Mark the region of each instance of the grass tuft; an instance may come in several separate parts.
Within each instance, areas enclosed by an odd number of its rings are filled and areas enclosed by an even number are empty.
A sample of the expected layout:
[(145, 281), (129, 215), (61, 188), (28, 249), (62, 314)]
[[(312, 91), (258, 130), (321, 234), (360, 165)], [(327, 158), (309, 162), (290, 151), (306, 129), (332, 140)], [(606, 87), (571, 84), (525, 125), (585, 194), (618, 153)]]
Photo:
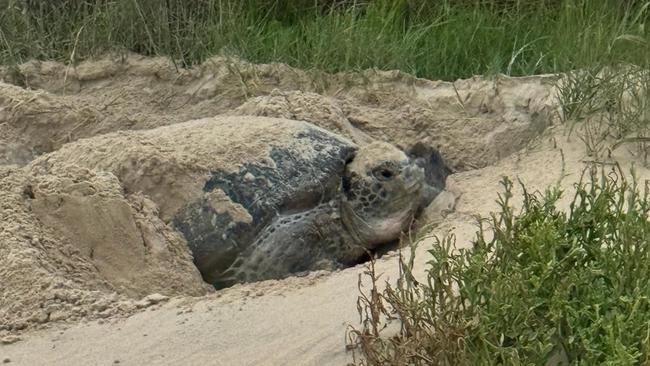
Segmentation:
[[(647, 166), (650, 149), (650, 79), (650, 71), (631, 65), (622, 65), (615, 67), (607, 67), (597, 66), (567, 73), (558, 85), (558, 97), (564, 121), (568, 123), (571, 134), (575, 129), (585, 145), (587, 154), (597, 158), (610, 157), (613, 151), (622, 146), (631, 144), (636, 148), (632, 150)], [(646, 48), (650, 55), (650, 46)]]

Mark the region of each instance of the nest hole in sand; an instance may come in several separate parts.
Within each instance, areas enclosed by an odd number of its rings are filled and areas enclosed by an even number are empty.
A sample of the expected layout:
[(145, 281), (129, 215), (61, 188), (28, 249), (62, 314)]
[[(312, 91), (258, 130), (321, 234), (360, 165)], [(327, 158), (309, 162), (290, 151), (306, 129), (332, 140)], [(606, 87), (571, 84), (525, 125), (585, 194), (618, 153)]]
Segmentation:
[[(169, 225), (169, 214), (179, 197), (167, 197), (155, 188), (168, 183), (195, 190), (196, 177), (176, 172), (167, 177), (153, 175), (142, 189), (130, 189), (127, 182), (138, 174), (136, 166), (120, 170), (108, 159), (79, 163), (97, 149), (83, 139), (132, 130), (147, 130), (216, 115), (245, 115), (279, 117), (310, 122), (360, 144), (372, 138), (405, 147), (421, 142), (438, 149), (452, 168), (459, 171), (490, 165), (524, 147), (550, 124), (557, 111), (554, 86), (557, 76), (472, 78), (451, 83), (418, 79), (400, 72), (371, 70), (360, 73), (314, 74), (279, 64), (255, 65), (218, 56), (190, 69), (179, 69), (167, 59), (123, 55), (88, 61), (74, 66), (48, 61), (32, 61), (18, 66), (20, 83), (12, 84), (14, 69), (0, 67), (0, 225), (0, 283), (0, 324), (10, 331), (60, 319), (108, 316), (138, 308), (128, 301), (154, 293), (195, 296), (211, 292), (196, 267), (182, 235)], [(136, 155), (131, 160), (152, 169), (167, 162)], [(122, 146), (113, 146), (111, 151), (127, 152), (129, 147), (148, 143), (132, 138)], [(76, 163), (60, 163), (52, 154), (76, 155)], [(65, 150), (75, 140), (84, 148)], [(169, 141), (182, 136), (186, 131), (179, 130)], [(386, 245), (378, 254), (391, 250)]]

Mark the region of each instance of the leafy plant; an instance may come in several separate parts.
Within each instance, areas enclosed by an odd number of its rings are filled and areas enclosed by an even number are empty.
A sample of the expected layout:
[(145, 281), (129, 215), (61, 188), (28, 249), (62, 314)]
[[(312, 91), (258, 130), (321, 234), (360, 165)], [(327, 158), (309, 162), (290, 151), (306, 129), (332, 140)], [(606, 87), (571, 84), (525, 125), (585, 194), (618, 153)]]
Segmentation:
[[(401, 259), (401, 276), (395, 285), (388, 283), (383, 291), (377, 291), (377, 274), (372, 269), (366, 274), (371, 277), (375, 296), (360, 298), (359, 307), (363, 322), (361, 328), (349, 330), (350, 341), (361, 365), (532, 365), (559, 364), (582, 365), (607, 364), (611, 365), (650, 364), (650, 234), (648, 186), (639, 187), (635, 179), (627, 181), (619, 167), (609, 170), (586, 170), (580, 182), (575, 185), (575, 193), (566, 211), (558, 207), (560, 198), (566, 193), (553, 186), (543, 193), (529, 193), (523, 184), (523, 205), (519, 211), (511, 205), (513, 184), (507, 177), (502, 180), (504, 191), (498, 197), (499, 211), (480, 221), (473, 248), (455, 250), (454, 235), (436, 239), (431, 250), (425, 282), (419, 282), (413, 275), (413, 257), (408, 261)], [(384, 336), (381, 327), (397, 320), (401, 327), (395, 334)]]

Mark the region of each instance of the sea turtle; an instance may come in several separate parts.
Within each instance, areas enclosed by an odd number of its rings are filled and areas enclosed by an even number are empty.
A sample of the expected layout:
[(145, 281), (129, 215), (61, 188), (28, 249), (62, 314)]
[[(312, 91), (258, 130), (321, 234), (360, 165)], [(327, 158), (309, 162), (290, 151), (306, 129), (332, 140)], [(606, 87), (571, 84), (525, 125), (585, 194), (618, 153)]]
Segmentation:
[[(438, 153), (421, 145), (411, 148), (412, 156), (386, 142), (375, 142), (359, 147), (329, 132), (305, 123), (301, 123), (309, 132), (294, 135), (295, 142), (307, 150), (314, 149), (315, 155), (298, 149), (273, 147), (270, 154), (271, 160), (266, 162), (254, 161), (245, 163), (239, 171), (233, 174), (214, 171), (204, 187), (206, 195), (188, 205), (175, 216), (173, 222), (186, 238), (194, 254), (195, 262), (206, 280), (219, 289), (237, 283), (281, 278), (291, 274), (317, 269), (330, 269), (354, 265), (380, 245), (396, 240), (420, 209), (427, 205), (444, 187), (444, 179), (449, 172)], [(213, 201), (216, 190), (217, 200), (240, 204), (251, 217), (248, 221), (236, 221), (236, 214), (218, 214)]]
[(47, 158), (48, 164), (62, 160), (114, 173), (120, 180), (126, 192), (142, 192), (159, 205), (161, 217), (183, 234), (193, 254), (195, 263), (206, 281), (221, 289), (236, 283), (282, 278), (294, 273), (325, 268), (337, 268), (355, 264), (380, 245), (397, 239), (418, 211), (429, 203), (444, 187), (444, 179), (449, 172), (437, 151), (420, 144), (405, 152), (385, 142), (373, 142), (360, 147), (345, 138), (306, 122), (275, 118), (242, 116), (209, 118), (143, 131), (126, 131), (109, 134), (68, 144)]

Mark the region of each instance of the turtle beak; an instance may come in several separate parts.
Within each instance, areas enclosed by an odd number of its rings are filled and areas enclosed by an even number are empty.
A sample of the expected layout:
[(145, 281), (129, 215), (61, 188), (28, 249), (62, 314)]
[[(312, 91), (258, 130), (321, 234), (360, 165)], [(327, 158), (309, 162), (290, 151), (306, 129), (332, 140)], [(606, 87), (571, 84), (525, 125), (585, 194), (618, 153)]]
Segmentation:
[(408, 184), (406, 188), (409, 193), (413, 192), (420, 189), (424, 180), (424, 168), (414, 164), (410, 164), (406, 167), (405, 167), (403, 172), (405, 181)]

